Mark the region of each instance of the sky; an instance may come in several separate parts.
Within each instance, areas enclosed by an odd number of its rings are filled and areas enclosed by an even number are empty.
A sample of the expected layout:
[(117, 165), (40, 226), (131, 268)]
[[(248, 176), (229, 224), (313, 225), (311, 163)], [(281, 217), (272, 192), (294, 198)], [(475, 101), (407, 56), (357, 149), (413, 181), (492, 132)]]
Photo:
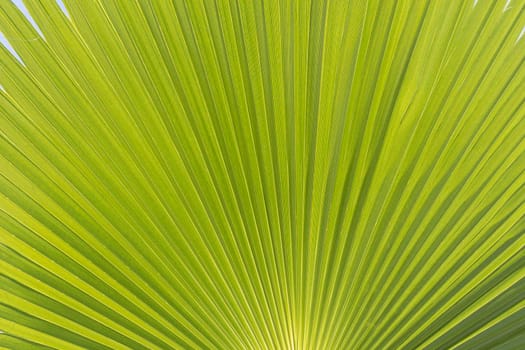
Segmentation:
[[(11, 0), (24, 14), (36, 29), (43, 38), (43, 34), (42, 32), (34, 20), (29, 13), (27, 9), (24, 4), (23, 0)], [(0, 44), (3, 44), (21, 63), (22, 61), (18, 54), (14, 50), (10, 44), (8, 40), (0, 30)], [(56, 0), (57, 4), (69, 18), (69, 14), (62, 0)], [(520, 40), (521, 38), (525, 36), (525, 26), (524, 26), (516, 41)], [(510, 0), (506, 2), (505, 8), (509, 7), (511, 3)], [(478, 0), (474, 0), (474, 4), (475, 6)]]
[[(24, 4), (23, 0), (11, 0), (22, 12), (26, 16), (30, 22), (36, 29), (39, 34), (43, 36), (42, 32), (34, 20), (29, 13), (27, 9)], [(22, 61), (18, 54), (14, 50), (8, 40), (2, 32), (0, 32), (0, 44), (4, 45), (18, 60), (22, 62)], [(69, 14), (62, 0), (55, 0), (65, 14), (69, 17)]]

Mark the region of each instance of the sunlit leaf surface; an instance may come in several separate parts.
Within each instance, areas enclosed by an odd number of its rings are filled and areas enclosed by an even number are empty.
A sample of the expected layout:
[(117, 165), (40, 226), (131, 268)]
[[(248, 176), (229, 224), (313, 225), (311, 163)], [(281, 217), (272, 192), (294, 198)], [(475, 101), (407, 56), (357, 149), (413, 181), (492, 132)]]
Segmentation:
[(67, 15), (53, 0), (24, 0), (39, 32), (11, 0), (0, 0), (0, 30), (17, 55), (0, 45), (0, 349), (256, 349), (335, 350), (358, 349), (525, 349), (525, 2), (521, 0), (64, 0)]

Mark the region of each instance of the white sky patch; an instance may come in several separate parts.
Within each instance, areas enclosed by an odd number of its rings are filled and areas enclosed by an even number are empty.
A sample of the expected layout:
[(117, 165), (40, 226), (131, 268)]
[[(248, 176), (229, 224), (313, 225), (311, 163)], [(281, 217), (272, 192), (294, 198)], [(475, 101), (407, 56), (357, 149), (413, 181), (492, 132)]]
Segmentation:
[[(35, 29), (41, 38), (45, 39), (43, 33), (25, 5), (23, 0), (10, 0), (23, 14), (28, 20)], [(0, 44), (7, 48), (10, 53), (20, 62), (24, 64), (21, 58), (10, 43), (7, 37), (0, 31)], [(62, 0), (56, 0), (57, 5), (58, 5), (63, 13), (70, 19), (70, 15)], [(38, 40), (38, 37), (30, 39), (26, 39), (29, 41)], [(0, 84), (0, 89), (5, 91), (3, 87)], [(5, 0), (0, 0), (1, 1), (7, 1)], [(14, 40), (19, 40), (15, 38)]]
[(8, 49), (8, 50), (20, 63), (24, 64), (21, 58), (18, 54), (14, 49), (8, 40), (2, 32), (0, 32), (0, 44), (1, 44)]
[(41, 30), (29, 12), (24, 3), (23, 0), (11, 0), (20, 10), (29, 21), (41, 37), (44, 38), (44, 36)]
[(478, 4), (478, 0), (474, 0), (473, 7), (474, 7)]
[(70, 19), (71, 19), (71, 17), (64, 3), (63, 4), (63, 0), (56, 0), (57, 3), (61, 9), (64, 14)]

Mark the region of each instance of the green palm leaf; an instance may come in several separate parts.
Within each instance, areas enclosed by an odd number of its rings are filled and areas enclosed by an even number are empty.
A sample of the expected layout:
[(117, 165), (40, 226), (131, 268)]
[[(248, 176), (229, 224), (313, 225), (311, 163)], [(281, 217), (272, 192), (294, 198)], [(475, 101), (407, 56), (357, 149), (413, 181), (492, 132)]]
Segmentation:
[(39, 31), (12, 2), (5, 0), (0, 3), (0, 29), (18, 55), (0, 48), (0, 275), (0, 349), (525, 349), (525, 50), (525, 1), (338, 0), (65, 0), (66, 13), (53, 1), (24, 1)]

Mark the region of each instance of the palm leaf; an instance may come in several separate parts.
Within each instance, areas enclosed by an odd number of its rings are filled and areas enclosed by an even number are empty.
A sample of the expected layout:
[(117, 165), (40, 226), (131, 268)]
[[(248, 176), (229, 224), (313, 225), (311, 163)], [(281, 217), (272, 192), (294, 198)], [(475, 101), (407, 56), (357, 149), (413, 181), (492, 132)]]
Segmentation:
[(15, 4), (5, 0), (0, 5), (0, 30), (13, 48), (0, 51), (0, 348), (14, 349), (525, 349), (525, 38), (525, 2), (519, 1), (402, 0), (398, 1), (246, 0), (64, 0), (67, 14), (53, 1), (25, 0), (26, 15)]

